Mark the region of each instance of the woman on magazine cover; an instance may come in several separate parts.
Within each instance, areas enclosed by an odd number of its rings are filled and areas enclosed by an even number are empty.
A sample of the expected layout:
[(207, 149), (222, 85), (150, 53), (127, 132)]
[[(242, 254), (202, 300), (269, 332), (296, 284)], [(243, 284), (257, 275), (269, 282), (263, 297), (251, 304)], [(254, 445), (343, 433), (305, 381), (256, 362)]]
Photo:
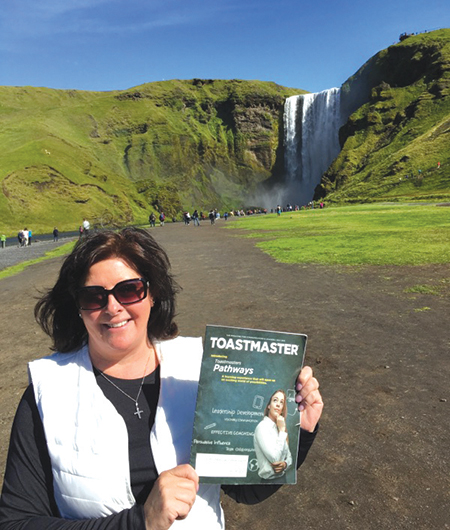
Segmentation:
[(281, 477), (285, 477), (286, 470), (292, 465), (292, 456), (289, 447), (286, 423), (287, 409), (287, 399), (284, 390), (277, 390), (271, 396), (266, 406), (263, 419), (258, 425), (255, 431), (254, 438), (254, 443), (255, 451), (258, 463), (258, 474), (262, 479), (271, 480), (276, 479), (280, 482)]

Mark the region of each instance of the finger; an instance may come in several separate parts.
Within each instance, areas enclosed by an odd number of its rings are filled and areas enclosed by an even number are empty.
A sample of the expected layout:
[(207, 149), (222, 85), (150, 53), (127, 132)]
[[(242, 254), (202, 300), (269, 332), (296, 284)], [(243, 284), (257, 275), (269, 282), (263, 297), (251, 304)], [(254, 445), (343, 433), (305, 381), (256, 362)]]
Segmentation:
[(307, 394), (319, 388), (319, 382), (316, 378), (311, 376), (304, 384), (297, 384), (296, 389), (297, 393), (301, 393), (301, 395), (305, 397)]
[(313, 373), (312, 368), (309, 366), (304, 366), (300, 372), (298, 378), (298, 382), (302, 385), (306, 383), (308, 379), (312, 377)]
[(317, 405), (323, 406), (323, 402), (321, 394), (318, 389), (313, 391), (308, 394), (308, 395), (304, 397), (300, 395), (296, 396), (296, 400), (298, 404), (298, 410), (303, 411), (308, 406), (319, 406)]
[(179, 478), (183, 478), (193, 482), (198, 490), (199, 479), (198, 475), (193, 467), (188, 464), (184, 464), (176, 467), (172, 469), (167, 471), (167, 473), (175, 477)]
[(297, 403), (304, 402), (311, 404), (317, 401), (321, 402), (322, 400), (320, 392), (318, 388), (315, 388), (310, 391), (298, 393), (295, 398), (295, 399)]

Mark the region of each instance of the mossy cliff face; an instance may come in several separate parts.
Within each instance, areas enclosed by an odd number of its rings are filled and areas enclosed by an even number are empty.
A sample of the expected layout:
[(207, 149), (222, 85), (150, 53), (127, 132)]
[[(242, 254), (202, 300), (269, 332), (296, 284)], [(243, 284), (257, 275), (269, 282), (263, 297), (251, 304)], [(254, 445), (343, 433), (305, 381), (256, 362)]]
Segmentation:
[[(95, 224), (145, 223), (151, 210), (163, 209), (168, 216), (178, 215), (185, 209), (234, 208), (244, 206), (247, 197), (262, 184), (283, 183), (283, 111), (286, 97), (304, 92), (264, 82), (231, 80), (177, 80), (147, 84), (128, 90), (103, 93), (23, 87), (0, 87), (0, 229), (10, 236), (25, 226), (38, 231), (75, 229), (85, 216)], [(343, 85), (341, 99), (346, 122), (339, 133), (342, 151), (324, 175), (314, 197), (331, 202), (358, 202), (370, 200), (450, 199), (450, 29), (414, 36), (377, 54)]]
[(101, 93), (30, 88), (0, 88), (0, 133), (3, 148), (0, 159), (2, 190), (0, 197), (0, 225), (14, 232), (23, 225), (49, 229), (56, 225), (61, 229), (75, 228), (85, 216), (101, 224), (114, 221), (118, 224), (144, 222), (151, 210), (162, 209), (170, 216), (177, 215), (185, 208), (240, 207), (244, 198), (257, 184), (282, 171), (282, 114), (286, 97), (303, 92), (264, 82), (198, 80), (174, 81), (145, 84), (126, 91)]
[(330, 202), (359, 202), (369, 200), (450, 199), (450, 58), (450, 30), (440, 30), (432, 33), (412, 36), (374, 56), (350, 79), (342, 87), (342, 108), (345, 115), (350, 116), (340, 132), (341, 153), (324, 175), (315, 193), (315, 199), (325, 198)]

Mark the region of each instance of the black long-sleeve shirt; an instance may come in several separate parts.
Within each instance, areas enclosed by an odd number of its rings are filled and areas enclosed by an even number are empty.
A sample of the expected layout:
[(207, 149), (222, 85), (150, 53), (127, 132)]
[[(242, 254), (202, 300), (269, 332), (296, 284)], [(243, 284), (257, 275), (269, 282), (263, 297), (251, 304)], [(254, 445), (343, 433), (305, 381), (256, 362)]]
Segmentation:
[[(158, 476), (149, 444), (149, 430), (153, 424), (159, 392), (159, 369), (147, 377), (141, 393), (146, 399), (139, 398), (139, 407), (144, 411), (141, 421), (135, 415), (135, 403), (120, 392), (96, 371), (97, 383), (122, 416), (127, 426), (129, 437), (130, 471), (132, 490), (137, 503), (133, 507), (107, 517), (81, 520), (68, 520), (61, 518), (53, 495), (53, 481), (50, 458), (47, 448), (43, 425), (35, 401), (33, 389), (31, 385), (26, 390), (19, 405), (13, 425), (2, 494), (0, 501), (0, 530), (7, 530), (127, 530), (145, 530), (145, 522), (143, 505)], [(282, 487), (277, 485), (223, 485), (222, 490), (237, 502), (251, 504), (263, 501)], [(315, 433), (302, 432), (300, 440), (297, 467), (304, 461), (315, 437)], [(118, 380), (109, 378), (131, 396), (137, 395), (141, 380)], [(148, 428), (141, 428), (146, 423)]]

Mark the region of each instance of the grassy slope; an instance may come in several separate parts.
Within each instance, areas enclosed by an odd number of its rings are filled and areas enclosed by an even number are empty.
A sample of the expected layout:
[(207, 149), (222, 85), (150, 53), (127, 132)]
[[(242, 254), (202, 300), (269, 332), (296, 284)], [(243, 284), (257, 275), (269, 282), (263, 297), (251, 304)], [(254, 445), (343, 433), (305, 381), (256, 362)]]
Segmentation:
[(99, 93), (24, 87), (0, 87), (0, 137), (2, 145), (0, 160), (2, 192), (0, 196), (0, 225), (5, 233), (14, 234), (21, 225), (30, 225), (35, 232), (52, 229), (55, 224), (62, 230), (76, 228), (84, 217), (100, 222), (112, 220), (119, 224), (146, 221), (150, 209), (163, 207), (170, 216), (183, 208), (221, 206), (243, 196), (242, 190), (271, 175), (276, 165), (279, 134), (279, 118), (285, 97), (302, 91), (281, 87), (273, 83), (230, 81), (173, 81), (147, 84), (126, 91)]
[(450, 194), (450, 70), (450, 29), (410, 37), (377, 54), (344, 86), (344, 92), (350, 88), (355, 94), (366, 89), (369, 93), (369, 101), (355, 111), (341, 131), (341, 139), (344, 143), (342, 151), (325, 175), (316, 193), (316, 199), (325, 196), (328, 202), (355, 202), (379, 200), (450, 200)]

